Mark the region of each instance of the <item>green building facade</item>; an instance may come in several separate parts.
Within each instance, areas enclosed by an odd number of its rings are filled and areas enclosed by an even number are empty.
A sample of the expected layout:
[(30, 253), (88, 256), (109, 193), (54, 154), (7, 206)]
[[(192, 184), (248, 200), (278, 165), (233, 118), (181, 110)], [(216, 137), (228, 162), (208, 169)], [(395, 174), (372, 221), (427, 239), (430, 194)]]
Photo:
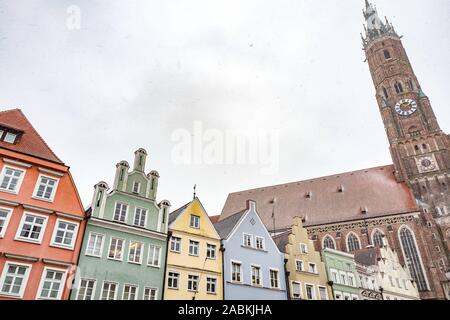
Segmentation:
[(360, 284), (355, 262), (354, 255), (349, 253), (339, 251), (328, 248), (325, 248), (322, 252), (322, 257), (326, 267), (326, 270), (329, 282), (332, 288), (332, 293), (335, 300), (360, 300)]
[(159, 175), (155, 170), (145, 175), (145, 166), (147, 153), (144, 149), (140, 149), (135, 152), (134, 164), (132, 170), (126, 161), (122, 161), (117, 164), (113, 188), (110, 190), (106, 182), (96, 184), (92, 202), (87, 211), (89, 217), (80, 254), (78, 269), (71, 295), (71, 299), (76, 300), (157, 300), (162, 299), (164, 280), (168, 225), (169, 201), (165, 200), (157, 203), (156, 199)]

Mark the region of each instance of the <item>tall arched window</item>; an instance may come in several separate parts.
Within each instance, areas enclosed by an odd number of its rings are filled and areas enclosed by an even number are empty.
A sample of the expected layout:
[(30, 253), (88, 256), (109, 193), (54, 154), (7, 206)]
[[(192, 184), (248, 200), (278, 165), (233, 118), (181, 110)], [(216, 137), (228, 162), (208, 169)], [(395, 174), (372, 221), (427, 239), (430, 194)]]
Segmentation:
[(373, 234), (372, 237), (372, 242), (375, 247), (382, 247), (383, 245), (383, 236), (384, 236), (382, 232), (381, 231), (377, 229)]
[(335, 246), (334, 240), (331, 238), (332, 237), (328, 235), (324, 237), (323, 242), (323, 248), (336, 249)]
[(354, 233), (350, 233), (347, 238), (347, 246), (348, 252), (352, 252), (355, 251), (360, 250), (360, 243), (358, 238)]
[(384, 50), (384, 55), (385, 59), (390, 59), (391, 57), (390, 52), (388, 50)]
[(400, 82), (396, 82), (394, 86), (397, 93), (398, 94), (403, 93), (403, 87), (401, 83)]
[(383, 91), (384, 96), (387, 100), (389, 98), (387, 90), (384, 86), (382, 89)]
[(424, 271), (419, 253), (414, 236), (411, 230), (406, 227), (402, 227), (399, 231), (400, 240), (406, 264), (410, 272), (418, 287), (419, 291), (424, 291), (428, 290), (428, 287)]

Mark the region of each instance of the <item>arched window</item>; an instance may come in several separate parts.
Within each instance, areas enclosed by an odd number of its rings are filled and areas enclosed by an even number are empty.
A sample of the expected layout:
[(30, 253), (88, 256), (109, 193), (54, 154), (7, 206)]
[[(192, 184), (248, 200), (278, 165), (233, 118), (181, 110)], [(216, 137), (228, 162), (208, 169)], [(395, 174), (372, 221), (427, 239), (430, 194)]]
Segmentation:
[(408, 81), (410, 89), (413, 90), (414, 90), (414, 86), (412, 81), (410, 80)]
[(323, 242), (323, 248), (336, 249), (334, 241), (332, 237), (328, 235), (324, 237)]
[(375, 247), (382, 247), (383, 245), (383, 237), (384, 237), (383, 233), (379, 230), (377, 229), (372, 235), (372, 242)]
[(417, 248), (415, 239), (414, 235), (411, 230), (406, 227), (402, 227), (399, 231), (399, 235), (402, 248), (406, 264), (410, 272), (418, 287), (419, 291), (423, 291), (428, 290), (428, 287), (424, 271), (418, 249)]
[(400, 82), (396, 82), (394, 86), (397, 93), (398, 94), (403, 93), (403, 87), (401, 83)]
[(385, 98), (388, 99), (389, 96), (388, 95), (387, 89), (385, 87), (381, 88), (383, 89), (383, 93)]
[(360, 243), (358, 238), (354, 233), (350, 233), (347, 238), (347, 246), (348, 252), (352, 252), (355, 251), (360, 250)]
[(388, 50), (384, 50), (384, 55), (385, 59), (390, 59), (391, 57), (390, 52)]

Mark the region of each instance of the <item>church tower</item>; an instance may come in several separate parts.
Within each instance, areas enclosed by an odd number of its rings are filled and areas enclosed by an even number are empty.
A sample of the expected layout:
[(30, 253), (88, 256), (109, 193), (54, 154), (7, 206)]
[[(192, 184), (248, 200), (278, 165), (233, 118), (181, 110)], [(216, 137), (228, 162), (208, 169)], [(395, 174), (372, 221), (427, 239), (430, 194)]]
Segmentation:
[(366, 23), (364, 27), (366, 35), (362, 35), (363, 47), (376, 91), (376, 98), (389, 142), (397, 180), (406, 183), (412, 191), (422, 211), (424, 229), (429, 227), (430, 243), (437, 239), (440, 243), (439, 253), (435, 244), (428, 249), (433, 260), (430, 264), (441, 275), (449, 274), (450, 215), (450, 181), (449, 177), (450, 169), (450, 137), (441, 130), (433, 110), (429, 99), (422, 88), (415, 74), (399, 35), (392, 24), (386, 18), (382, 20), (379, 16), (376, 7), (367, 0), (363, 12)]

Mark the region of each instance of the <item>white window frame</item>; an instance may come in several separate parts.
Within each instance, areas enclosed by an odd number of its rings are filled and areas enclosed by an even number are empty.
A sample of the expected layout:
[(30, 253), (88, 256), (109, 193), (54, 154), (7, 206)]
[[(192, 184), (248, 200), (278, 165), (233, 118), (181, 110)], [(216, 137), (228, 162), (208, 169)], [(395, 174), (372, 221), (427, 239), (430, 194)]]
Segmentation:
[[(188, 292), (199, 292), (200, 280), (200, 275), (198, 274), (187, 274), (187, 287), (186, 287)], [(190, 276), (195, 277), (197, 277), (196, 284), (196, 290), (193, 289), (189, 289), (189, 283), (191, 282), (189, 278)]]
[[(171, 240), (169, 246), (170, 244), (170, 251), (173, 252), (177, 253), (181, 253), (182, 249), (182, 238), (178, 237), (171, 237)], [(172, 247), (172, 242), (174, 242), (174, 239), (177, 239), (177, 242), (179, 239), (178, 245), (179, 243), (179, 250), (177, 251), (178, 250), (173, 250)]]
[[(169, 270), (167, 274), (167, 287), (168, 289), (179, 290), (181, 277), (180, 274), (180, 272), (172, 271)], [(176, 280), (177, 278), (177, 285), (176, 287), (172, 286), (169, 286), (169, 282), (170, 276), (171, 273), (177, 275)]]
[(18, 180), (16, 188), (14, 191), (6, 189), (4, 189), (0, 187), (0, 191), (14, 194), (18, 194), (19, 192), (27, 170), (20, 168), (8, 165), (4, 165), (2, 169), (2, 171), (0, 175), (0, 186), (3, 181), (5, 175), (8, 168), (14, 170), (21, 171), (22, 173), (19, 179)]
[[(154, 244), (149, 244), (148, 246), (147, 265), (148, 266), (158, 268), (162, 267), (161, 266), (161, 259), (162, 247)], [(153, 264), (154, 259), (155, 255), (155, 249), (159, 249), (158, 258), (158, 264)], [(154, 248), (152, 260), (151, 259), (152, 264), (151, 262), (150, 264), (150, 254), (152, 246)]]
[[(133, 221), (133, 226), (139, 227), (141, 228), (145, 228), (147, 225), (148, 214), (148, 210), (144, 208), (138, 207), (136, 207), (134, 212)], [(142, 211), (145, 211), (144, 224), (144, 226), (139, 225), (135, 224), (136, 220), (136, 217), (138, 209), (139, 210), (141, 210), (141, 214), (142, 216)], [(140, 223), (140, 220), (139, 221)]]
[[(139, 181), (135, 180), (133, 182), (132, 189), (132, 193), (139, 194), (140, 192), (141, 187), (141, 183)], [(137, 191), (135, 191), (135, 185), (137, 185), (138, 186)]]
[[(200, 241), (189, 239), (189, 243), (188, 252), (189, 256), (191, 256), (198, 257), (200, 254)], [(197, 254), (195, 254), (191, 253), (191, 246), (192, 242), (197, 243)]]
[[(218, 281), (217, 277), (209, 276), (207, 276), (206, 279), (206, 293), (209, 294), (216, 295), (217, 293), (218, 285)], [(212, 291), (208, 290), (208, 281), (210, 280), (214, 280), (215, 286), (215, 291)]]
[[(125, 289), (127, 286), (131, 288), (132, 287), (136, 288), (135, 298), (133, 299), (127, 299), (127, 301), (132, 301), (139, 300), (139, 286), (135, 284), (125, 283), (124, 283), (122, 287), (122, 295), (121, 299), (124, 300), (125, 293)], [(130, 293), (129, 294), (130, 296)]]
[[(111, 237), (110, 240), (108, 248), (107, 257), (107, 259), (115, 261), (123, 261), (124, 253), (126, 244), (126, 240), (122, 238), (115, 237)], [(109, 258), (110, 249), (111, 251), (112, 240), (114, 239), (123, 241), (122, 242), (122, 249), (121, 256), (120, 258), (110, 257)], [(116, 246), (117, 248), (117, 245)]]
[[(57, 218), (53, 231), (50, 246), (66, 249), (73, 250), (77, 241), (78, 235), (79, 225), (81, 225), (77, 222), (72, 221), (59, 218)], [(69, 245), (60, 244), (55, 242), (57, 234), (58, 228), (60, 222), (75, 225), (75, 230), (74, 228), (73, 234), (72, 243)]]
[[(94, 232), (90, 232), (88, 238), (86, 245), (85, 255), (88, 256), (101, 258), (103, 253), (104, 245), (106, 236), (103, 234)], [(100, 236), (102, 238), (100, 246), (100, 254), (98, 255), (92, 254), (88, 252), (90, 239), (92, 235), (98, 236), (96, 237)], [(87, 280), (89, 280), (88, 278)], [(93, 280), (92, 278), (91, 280)], [(108, 253), (109, 255), (109, 252)]]
[[(316, 300), (317, 298), (316, 292), (316, 288), (314, 284), (308, 283), (304, 283), (305, 287), (305, 298), (308, 300)], [(307, 291), (307, 287), (311, 287), (312, 289), (312, 299), (309, 299), (308, 296)]]
[[(27, 286), (29, 277), (32, 269), (32, 265), (28, 264), (10, 261), (6, 261), (3, 267), (3, 270), (0, 279), (0, 296), (13, 297), (20, 298), (22, 299), (26, 288)], [(24, 276), (24, 279), (21, 286), (19, 294), (15, 295), (16, 294), (5, 293), (1, 291), (3, 287), (5, 279), (7, 275), (7, 271), (10, 265), (15, 265), (22, 266), (27, 268), (26, 273)]]
[[(67, 269), (63, 269), (50, 267), (44, 267), (44, 269), (41, 276), (40, 283), (38, 289), (38, 299), (45, 300), (61, 300), (62, 294), (63, 294), (66, 283), (67, 273)], [(48, 271), (60, 272), (64, 274), (63, 275), (61, 279), (61, 285), (59, 289), (57, 298), (50, 298), (42, 297), (42, 292), (43, 286), (45, 282), (45, 278)]]
[[(261, 265), (251, 264), (250, 267), (250, 274), (251, 286), (256, 287), (264, 287), (263, 280), (263, 269)], [(259, 269), (259, 277), (260, 283), (258, 284), (253, 284), (253, 268), (255, 268)]]
[[(55, 177), (49, 176), (50, 175), (39, 174), (33, 193), (32, 198), (39, 200), (50, 202), (53, 202), (55, 197), (56, 193), (59, 183), (60, 179)], [(46, 178), (48, 179), (55, 180), (55, 184), (52, 190), (52, 192), (49, 199), (45, 199), (47, 198), (37, 196), (37, 193), (41, 184), (41, 180), (42, 178)]]
[(80, 278), (80, 279), (78, 283), (78, 287), (76, 295), (76, 300), (81, 300), (86, 301), (86, 290), (83, 296), (83, 299), (79, 299), (79, 291), (81, 288), (81, 284), (83, 280), (88, 281), (93, 281), (92, 294), (91, 294), (92, 296), (90, 300), (89, 301), (95, 300), (95, 294), (97, 285), (97, 281), (96, 279), (88, 278)]
[[(293, 300), (299, 300), (303, 299), (303, 292), (302, 283), (299, 281), (291, 281), (291, 296)], [(300, 297), (294, 297), (294, 285), (298, 285)]]
[[(243, 234), (243, 246), (247, 248), (253, 248), (253, 236), (252, 234), (244, 233)], [(250, 245), (247, 245), (246, 241), (244, 240), (246, 240), (246, 236), (248, 236), (250, 240)]]
[[(303, 254), (308, 254), (308, 245), (304, 243), (301, 243), (299, 244), (300, 248), (300, 253)], [(303, 250), (304, 249), (306, 250)]]
[[(145, 246), (144, 243), (136, 240), (130, 240), (128, 247), (127, 260), (128, 263), (137, 264), (141, 265), (143, 259)], [(132, 243), (137, 243), (142, 245), (141, 248), (139, 260), (139, 262), (137, 262), (130, 260), (130, 255), (131, 247)], [(134, 256), (135, 257), (136, 255), (136, 250)]]
[[(308, 262), (308, 272), (314, 274), (318, 274), (318, 269), (317, 264), (312, 262)], [(313, 267), (314, 271), (313, 273), (311, 270), (311, 266), (315, 266)]]
[[(127, 223), (128, 219), (128, 215), (130, 207), (131, 206), (127, 203), (122, 202), (118, 201), (115, 202), (112, 218), (112, 222), (113, 221), (121, 223)], [(119, 203), (126, 206), (126, 209), (124, 221), (116, 220), (115, 218), (116, 210), (117, 206)]]
[[(144, 286), (143, 295), (143, 300), (148, 301), (153, 301), (158, 300), (158, 288), (146, 286), (145, 288)], [(154, 290), (155, 292), (155, 299), (146, 299), (145, 297), (146, 295), (146, 291), (148, 290)], [(150, 294), (148, 294), (148, 297), (150, 298)]]
[[(3, 139), (4, 142), (11, 144), (15, 144), (16, 140), (17, 142), (17, 136), (18, 138), (19, 134), (8, 131), (6, 131), (5, 137)], [(12, 141), (7, 139), (12, 136), (12, 138), (13, 136)]]
[[(200, 229), (200, 216), (193, 214), (190, 215), (190, 220), (189, 225), (190, 227), (196, 229)], [(197, 224), (198, 225), (193, 224), (193, 220), (195, 222), (196, 220)]]
[[(230, 263), (230, 281), (233, 283), (237, 283), (241, 284), (244, 283), (244, 278), (243, 265), (241, 261), (233, 260), (231, 260)], [(233, 264), (239, 264), (240, 266), (240, 271), (239, 273), (240, 277), (240, 281), (233, 280)]]
[[(304, 272), (305, 270), (305, 268), (304, 261), (299, 259), (296, 259), (295, 262), (295, 267), (297, 272)], [(298, 270), (298, 262), (301, 262), (302, 267), (301, 270)]]
[[(215, 244), (207, 243), (206, 248), (206, 255), (207, 259), (212, 260), (216, 260), (217, 258), (217, 245)], [(214, 257), (207, 256), (209, 255), (207, 254), (211, 251), (210, 249), (209, 251), (209, 246), (214, 246), (214, 250), (212, 250), (214, 252)]]
[[(25, 211), (23, 213), (14, 239), (18, 241), (41, 244), (42, 242), (43, 237), (45, 233), (48, 220), (48, 216), (43, 215)], [(27, 238), (24, 238), (20, 236), (22, 229), (25, 223), (25, 220), (27, 215), (43, 218), (44, 220), (40, 234), (39, 233), (39, 238), (35, 240)]]
[(327, 289), (327, 287), (319, 285), (317, 285), (318, 297), (321, 300), (323, 300), (321, 296), (320, 291), (320, 289), (324, 289), (325, 294), (325, 298), (324, 300), (329, 300)]
[[(334, 269), (335, 268), (330, 268), (330, 273), (331, 279), (334, 283), (339, 284), (341, 283), (340, 278), (340, 276), (338, 270)], [(336, 280), (337, 280), (336, 282), (333, 278), (333, 274), (337, 275), (336, 276)]]
[[(275, 289), (280, 289), (280, 274), (279, 269), (275, 268), (269, 268), (269, 276), (270, 288)], [(277, 287), (273, 287), (272, 284), (272, 271), (275, 271), (277, 274)]]
[[(340, 284), (345, 285), (347, 286), (348, 284), (347, 277), (347, 273), (343, 271), (339, 271), (339, 276)], [(344, 281), (342, 281), (342, 276), (344, 276)]]
[(1, 231), (0, 232), (0, 239), (4, 237), (10, 221), (10, 219), (12, 215), (13, 209), (8, 208), (4, 207), (0, 207), (0, 210), (5, 211), (6, 211), (6, 217), (4, 221), (4, 224)]
[(105, 299), (107, 300), (102, 299), (103, 297), (104, 287), (105, 283), (111, 284), (115, 284), (116, 288), (115, 293), (114, 291), (114, 296), (112, 300), (117, 300), (117, 296), (119, 289), (119, 284), (118, 282), (105, 280), (105, 281), (102, 282), (101, 291), (99, 298), (99, 300), (107, 301), (111, 299)]
[[(349, 286), (356, 287), (356, 278), (354, 274), (350, 272), (347, 272), (347, 280), (348, 284), (347, 285)], [(350, 283), (350, 278), (351, 280), (352, 283)]]
[[(265, 239), (264, 237), (256, 236), (255, 237), (255, 249), (260, 250), (265, 250)], [(259, 239), (260, 241), (261, 239), (262, 248), (258, 248), (257, 244)]]

